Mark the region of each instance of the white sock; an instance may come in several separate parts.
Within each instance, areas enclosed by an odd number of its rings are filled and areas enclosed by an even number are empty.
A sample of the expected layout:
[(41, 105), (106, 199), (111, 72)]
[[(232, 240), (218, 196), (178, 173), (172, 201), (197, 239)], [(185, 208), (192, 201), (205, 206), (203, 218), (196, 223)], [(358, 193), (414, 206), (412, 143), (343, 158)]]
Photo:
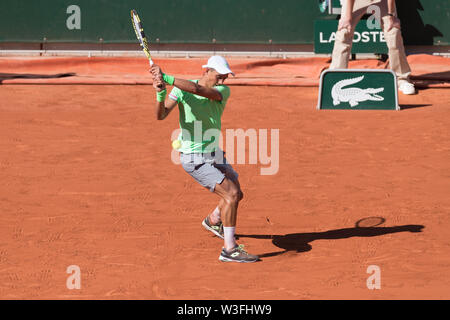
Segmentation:
[(225, 247), (227, 250), (231, 250), (232, 249), (236, 246), (235, 235), (235, 227), (224, 227), (224, 239)]

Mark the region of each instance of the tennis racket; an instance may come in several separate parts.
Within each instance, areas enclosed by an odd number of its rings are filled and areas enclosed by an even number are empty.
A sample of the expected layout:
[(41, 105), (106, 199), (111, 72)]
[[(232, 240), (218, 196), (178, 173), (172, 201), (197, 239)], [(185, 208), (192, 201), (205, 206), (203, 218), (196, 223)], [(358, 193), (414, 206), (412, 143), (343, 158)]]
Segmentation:
[[(132, 24), (138, 40), (145, 54), (149, 60), (150, 67), (154, 64), (150, 53), (148, 41), (145, 35), (141, 20), (140, 19), (135, 9), (131, 10), (131, 16)], [(163, 85), (158, 85), (159, 89), (163, 87)]]
[(141, 20), (140, 19), (135, 9), (131, 10), (131, 16), (132, 24), (138, 40), (145, 54), (149, 60), (150, 66), (154, 65), (153, 64), (153, 61), (150, 53), (149, 46), (147, 39), (145, 35)]

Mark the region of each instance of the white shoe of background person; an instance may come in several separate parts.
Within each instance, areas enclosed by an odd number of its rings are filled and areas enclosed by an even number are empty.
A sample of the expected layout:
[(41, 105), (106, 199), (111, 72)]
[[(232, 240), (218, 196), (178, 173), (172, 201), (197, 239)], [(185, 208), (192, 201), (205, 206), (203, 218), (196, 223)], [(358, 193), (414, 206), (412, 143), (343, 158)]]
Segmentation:
[(399, 80), (398, 83), (398, 90), (402, 92), (403, 94), (408, 95), (412, 95), (416, 93), (416, 91), (414, 86), (415, 85), (410, 82), (406, 80)]

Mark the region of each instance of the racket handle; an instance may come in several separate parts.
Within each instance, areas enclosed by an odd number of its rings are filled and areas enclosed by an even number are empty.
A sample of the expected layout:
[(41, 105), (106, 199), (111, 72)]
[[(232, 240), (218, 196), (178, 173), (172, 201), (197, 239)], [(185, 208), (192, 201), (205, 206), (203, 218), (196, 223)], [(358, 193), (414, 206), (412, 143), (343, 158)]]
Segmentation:
[[(149, 59), (149, 62), (150, 66), (153, 66), (154, 63), (152, 59)], [(163, 88), (163, 85), (159, 85), (158, 88)]]
[[(150, 66), (153, 66), (154, 63), (152, 59), (150, 58), (149, 57), (149, 62)], [(162, 88), (163, 86), (164, 85), (159, 85), (158, 88)]]

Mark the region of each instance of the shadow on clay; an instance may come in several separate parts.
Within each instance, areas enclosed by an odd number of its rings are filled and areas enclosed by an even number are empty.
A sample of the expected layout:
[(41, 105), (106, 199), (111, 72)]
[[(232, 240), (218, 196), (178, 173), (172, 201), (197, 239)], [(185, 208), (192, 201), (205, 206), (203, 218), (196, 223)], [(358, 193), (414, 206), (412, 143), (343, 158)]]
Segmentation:
[(353, 237), (372, 237), (401, 232), (412, 232), (414, 233), (421, 232), (424, 227), (423, 225), (402, 225), (404, 226), (382, 227), (359, 227), (338, 229), (321, 232), (305, 233), (297, 233), (282, 235), (249, 235), (241, 234), (236, 236), (240, 238), (271, 239), (273, 244), (277, 247), (283, 249), (283, 251), (271, 252), (258, 255), (261, 258), (277, 256), (289, 252), (297, 252), (297, 253), (310, 251), (313, 247), (309, 244), (316, 240), (332, 240), (345, 239)]

